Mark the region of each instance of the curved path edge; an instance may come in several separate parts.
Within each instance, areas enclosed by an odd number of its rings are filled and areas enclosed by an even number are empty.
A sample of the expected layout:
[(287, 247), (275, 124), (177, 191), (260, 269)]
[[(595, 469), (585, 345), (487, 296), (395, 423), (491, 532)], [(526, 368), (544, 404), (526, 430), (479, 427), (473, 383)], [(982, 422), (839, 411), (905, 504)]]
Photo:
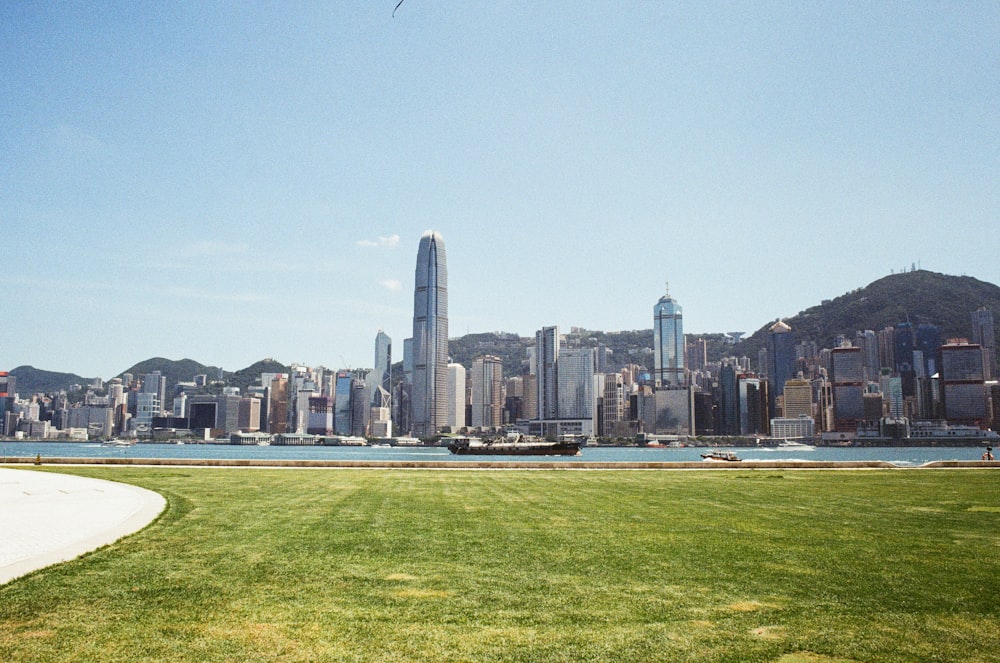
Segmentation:
[(142, 529), (155, 519), (166, 507), (166, 499), (158, 493), (132, 485), (100, 479), (55, 473), (0, 467), (0, 555), (0, 585), (39, 569), (76, 558)]

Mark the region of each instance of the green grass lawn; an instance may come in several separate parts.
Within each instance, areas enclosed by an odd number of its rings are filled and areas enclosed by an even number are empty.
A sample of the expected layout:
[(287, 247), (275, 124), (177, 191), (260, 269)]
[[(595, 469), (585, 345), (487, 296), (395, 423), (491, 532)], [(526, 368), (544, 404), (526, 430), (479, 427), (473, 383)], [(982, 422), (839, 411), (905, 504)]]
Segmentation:
[(79, 661), (780, 661), (787, 663), (850, 661), (1000, 661), (1000, 472), (986, 470), (798, 471), (496, 471), (59, 468), (63, 472), (125, 481), (156, 490), (169, 499), (167, 512), (145, 531), (75, 561), (35, 573), (0, 588), (0, 662)]

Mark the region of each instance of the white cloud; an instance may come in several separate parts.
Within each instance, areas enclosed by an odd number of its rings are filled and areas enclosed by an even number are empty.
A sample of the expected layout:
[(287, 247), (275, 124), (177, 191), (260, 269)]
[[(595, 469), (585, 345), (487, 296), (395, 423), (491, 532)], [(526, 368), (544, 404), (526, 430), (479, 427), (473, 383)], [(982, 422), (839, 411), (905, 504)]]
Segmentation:
[(380, 279), (378, 282), (380, 285), (391, 291), (396, 292), (402, 291), (402, 282), (397, 279)]
[(381, 248), (394, 247), (398, 245), (400, 241), (400, 236), (397, 234), (389, 236), (380, 236), (375, 240), (364, 239), (357, 242), (357, 246), (372, 248)]

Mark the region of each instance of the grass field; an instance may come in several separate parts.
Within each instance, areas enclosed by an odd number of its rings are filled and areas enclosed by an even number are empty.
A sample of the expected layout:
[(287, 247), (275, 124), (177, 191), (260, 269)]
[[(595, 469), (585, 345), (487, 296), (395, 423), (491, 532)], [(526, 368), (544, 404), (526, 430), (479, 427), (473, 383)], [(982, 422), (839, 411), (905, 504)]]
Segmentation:
[(776, 661), (787, 663), (850, 661), (1000, 661), (1000, 473), (989, 470), (798, 471), (454, 471), (60, 468), (64, 472), (125, 481), (156, 490), (169, 499), (167, 512), (145, 531), (72, 562), (35, 573), (0, 588), (0, 662), (89, 661)]

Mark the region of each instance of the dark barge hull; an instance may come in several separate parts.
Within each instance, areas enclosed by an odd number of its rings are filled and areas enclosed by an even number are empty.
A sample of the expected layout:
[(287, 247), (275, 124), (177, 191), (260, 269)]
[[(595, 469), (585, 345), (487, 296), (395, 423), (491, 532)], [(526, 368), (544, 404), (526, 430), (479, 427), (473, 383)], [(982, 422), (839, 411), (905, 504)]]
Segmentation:
[(580, 454), (580, 443), (525, 444), (507, 444), (501, 443), (493, 444), (473, 445), (457, 443), (453, 443), (448, 446), (451, 453), (458, 455), (500, 455), (523, 456), (554, 455), (575, 456)]

